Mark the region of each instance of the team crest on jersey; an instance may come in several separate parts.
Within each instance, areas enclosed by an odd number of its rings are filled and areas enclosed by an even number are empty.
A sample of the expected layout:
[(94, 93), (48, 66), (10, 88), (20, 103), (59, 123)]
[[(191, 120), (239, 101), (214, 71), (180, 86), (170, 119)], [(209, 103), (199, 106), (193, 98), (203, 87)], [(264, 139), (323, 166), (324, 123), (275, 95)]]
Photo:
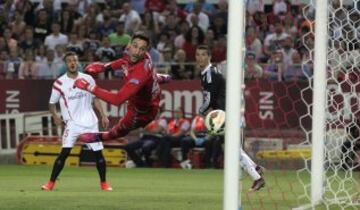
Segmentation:
[(140, 83), (138, 79), (132, 78), (134, 79), (129, 80), (129, 84), (130, 83), (137, 85)]

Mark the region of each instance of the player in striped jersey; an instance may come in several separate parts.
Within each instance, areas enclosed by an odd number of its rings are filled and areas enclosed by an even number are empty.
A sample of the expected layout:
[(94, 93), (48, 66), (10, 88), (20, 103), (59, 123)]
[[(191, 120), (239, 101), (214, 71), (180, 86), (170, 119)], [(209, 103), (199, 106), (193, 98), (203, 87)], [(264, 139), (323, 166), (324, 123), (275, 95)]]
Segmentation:
[[(62, 149), (54, 164), (50, 179), (47, 184), (43, 185), (41, 188), (46, 191), (50, 191), (54, 188), (55, 182), (63, 168), (66, 160), (70, 153), (77, 139), (81, 134), (89, 132), (98, 132), (98, 120), (93, 108), (93, 104), (101, 115), (101, 123), (104, 128), (108, 127), (109, 121), (101, 106), (100, 101), (90, 93), (74, 87), (75, 80), (81, 78), (85, 79), (92, 84), (96, 84), (91, 76), (78, 71), (79, 65), (77, 55), (73, 52), (67, 52), (64, 58), (67, 68), (67, 72), (56, 80), (53, 84), (52, 91), (49, 103), (49, 108), (54, 120), (55, 124), (59, 126), (63, 123), (65, 123), (64, 133), (62, 139)], [(111, 191), (112, 189), (106, 181), (106, 163), (102, 153), (103, 146), (102, 142), (96, 142), (87, 144), (90, 149), (94, 151), (97, 169), (100, 177), (100, 188), (106, 191)], [(56, 106), (59, 102), (62, 119), (58, 116)]]

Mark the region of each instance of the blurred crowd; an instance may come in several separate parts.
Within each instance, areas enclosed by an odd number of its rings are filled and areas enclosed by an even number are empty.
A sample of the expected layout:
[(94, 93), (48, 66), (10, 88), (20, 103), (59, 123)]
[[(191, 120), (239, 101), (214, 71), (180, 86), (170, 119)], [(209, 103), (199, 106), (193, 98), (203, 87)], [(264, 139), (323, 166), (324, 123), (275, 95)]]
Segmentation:
[[(139, 30), (148, 32), (152, 41), (152, 47), (150, 53), (158, 71), (171, 74), (174, 79), (198, 79), (200, 74), (194, 62), (196, 45), (207, 44), (211, 47), (212, 63), (218, 64), (226, 76), (226, 61), (228, 4), (226, 0), (220, 0), (212, 5), (205, 0), (194, 0), (184, 4), (180, 4), (175, 0), (119, 0), (115, 1), (107, 0), (75, 0), (71, 1), (53, 0), (41, 0), (37, 1), (23, 0), (0, 0), (0, 79), (53, 79), (65, 72), (63, 58), (65, 51), (74, 51), (79, 55), (79, 59), (83, 65), (96, 61), (105, 62), (113, 60), (123, 55), (133, 33)], [(272, 4), (264, 4), (262, 0), (248, 0), (246, 4), (246, 36), (245, 79), (252, 79), (264, 78), (279, 81), (304, 80), (312, 76), (313, 68), (309, 49), (313, 49), (314, 37), (311, 32), (313, 27), (314, 9), (303, 4), (299, 1), (281, 0), (272, 0)], [(111, 72), (101, 77), (113, 79), (121, 75), (115, 72)]]

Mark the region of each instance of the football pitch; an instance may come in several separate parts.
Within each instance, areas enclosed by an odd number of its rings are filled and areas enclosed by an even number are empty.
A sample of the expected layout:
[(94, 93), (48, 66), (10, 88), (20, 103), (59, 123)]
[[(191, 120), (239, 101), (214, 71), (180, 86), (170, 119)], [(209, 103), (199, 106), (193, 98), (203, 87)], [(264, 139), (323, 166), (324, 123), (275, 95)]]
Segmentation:
[[(138, 169), (108, 168), (107, 174), (108, 180), (114, 189), (113, 193), (100, 191), (98, 176), (95, 167), (65, 167), (54, 190), (50, 192), (41, 191), (40, 186), (48, 180), (51, 170), (50, 166), (30, 166), (0, 165), (0, 210), (73, 210), (157, 210), (221, 210), (223, 198), (223, 170), (204, 170), (158, 169)], [(258, 192), (247, 192), (252, 182), (246, 175), (243, 179), (243, 191), (242, 196), (243, 210), (253, 209), (280, 210), (287, 210), (298, 205), (297, 196), (302, 194), (303, 188), (296, 178), (296, 171), (273, 171), (267, 170), (265, 174), (266, 180), (266, 187)]]

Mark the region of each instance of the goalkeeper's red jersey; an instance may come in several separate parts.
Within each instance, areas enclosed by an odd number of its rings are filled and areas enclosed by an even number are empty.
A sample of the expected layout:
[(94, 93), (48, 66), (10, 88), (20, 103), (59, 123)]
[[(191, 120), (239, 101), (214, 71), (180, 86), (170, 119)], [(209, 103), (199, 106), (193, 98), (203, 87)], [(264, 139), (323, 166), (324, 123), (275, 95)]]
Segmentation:
[[(161, 91), (157, 79), (156, 73), (153, 67), (153, 64), (149, 56), (146, 55), (144, 59), (135, 64), (130, 64), (124, 69), (123, 67), (124, 74), (124, 84), (117, 93), (112, 93), (103, 89), (99, 88), (95, 88), (94, 94), (100, 98), (110, 103), (115, 105), (119, 105), (123, 103), (128, 99), (128, 110), (135, 111), (141, 113), (146, 113), (152, 110), (159, 108), (160, 98)], [(115, 61), (111, 62), (112, 69), (121, 69), (125, 63), (120, 59)]]

